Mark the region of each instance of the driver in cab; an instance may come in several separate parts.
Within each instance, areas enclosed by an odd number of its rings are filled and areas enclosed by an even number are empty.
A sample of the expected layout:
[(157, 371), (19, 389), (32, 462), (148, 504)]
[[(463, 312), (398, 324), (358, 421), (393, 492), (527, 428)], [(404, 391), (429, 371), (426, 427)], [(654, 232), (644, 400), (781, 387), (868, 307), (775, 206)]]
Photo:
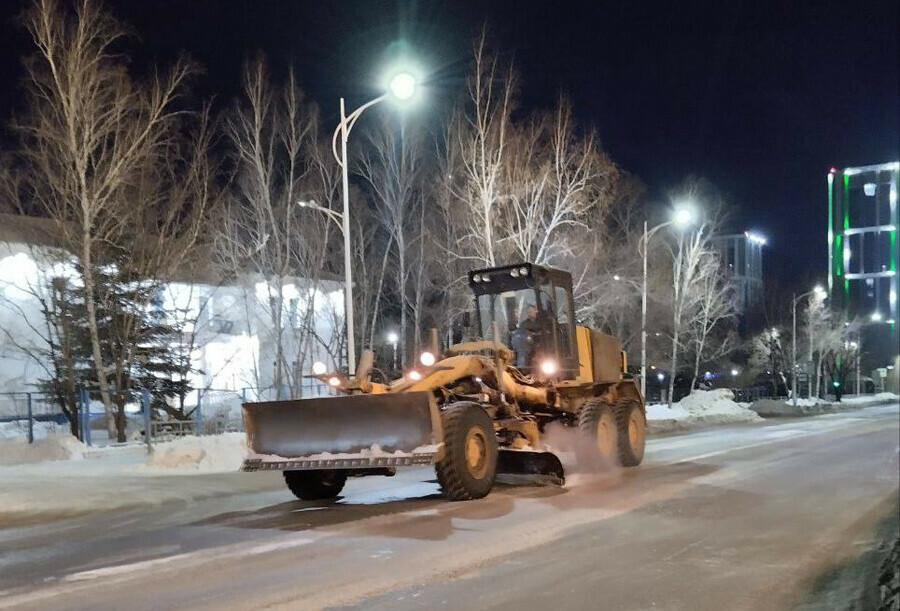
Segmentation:
[(527, 304), (524, 313), (517, 326), (517, 330), (513, 337), (513, 348), (515, 355), (515, 363), (518, 368), (530, 368), (536, 356), (536, 345), (541, 344), (544, 335), (548, 329), (546, 314), (542, 316), (535, 304)]

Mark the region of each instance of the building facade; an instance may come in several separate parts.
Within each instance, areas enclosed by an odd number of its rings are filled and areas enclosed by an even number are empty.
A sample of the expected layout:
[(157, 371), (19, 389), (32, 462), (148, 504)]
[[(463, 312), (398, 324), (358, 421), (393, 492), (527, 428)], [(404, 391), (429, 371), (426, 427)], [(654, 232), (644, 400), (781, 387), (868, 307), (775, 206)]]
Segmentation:
[(829, 170), (827, 175), (828, 237), (828, 289), (833, 305), (849, 318), (858, 320), (862, 326), (863, 352), (864, 371), (892, 364), (898, 352), (897, 322), (898, 318), (898, 264), (900, 257), (897, 238), (898, 218), (898, 178), (900, 162)]
[(764, 289), (762, 272), (763, 258), (763, 248), (766, 244), (765, 238), (749, 231), (745, 233), (725, 235), (715, 238), (715, 242), (721, 256), (723, 264), (731, 275), (735, 287), (737, 308), (741, 314), (745, 312), (751, 307), (761, 302), (764, 294)]
[[(149, 307), (157, 307), (167, 323), (181, 329), (180, 337), (174, 339), (172, 348), (191, 356), (190, 386), (208, 397), (221, 394), (231, 416), (239, 417), (240, 400), (268, 400), (288, 397), (326, 394), (329, 389), (311, 377), (313, 362), (322, 361), (330, 368), (341, 367), (344, 306), (341, 282), (287, 276), (278, 286), (254, 273), (235, 274), (228, 282), (192, 272), (189, 277), (173, 278), (159, 287), (157, 297)], [(72, 259), (53, 244), (52, 233), (44, 221), (0, 214), (0, 420), (14, 416), (21, 405), (10, 398), (16, 393), (37, 392), (50, 374), (47, 345), (55, 340), (54, 331), (45, 324), (44, 305), (47, 301), (46, 293), (54, 277), (76, 278)], [(276, 306), (284, 315), (272, 316)], [(196, 392), (186, 405), (194, 405)], [(204, 267), (192, 261), (191, 269)], [(275, 367), (280, 357), (283, 367)]]

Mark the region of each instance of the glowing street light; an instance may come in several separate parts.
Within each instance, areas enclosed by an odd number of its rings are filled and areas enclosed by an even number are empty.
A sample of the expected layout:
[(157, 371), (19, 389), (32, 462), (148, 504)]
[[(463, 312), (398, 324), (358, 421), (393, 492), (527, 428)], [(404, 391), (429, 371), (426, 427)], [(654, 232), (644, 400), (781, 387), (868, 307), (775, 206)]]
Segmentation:
[[(395, 74), (389, 82), (387, 92), (364, 104), (348, 115), (345, 111), (345, 99), (340, 97), (340, 121), (334, 132), (332, 140), (332, 152), (342, 170), (343, 213), (332, 213), (340, 218), (344, 241), (345, 296), (344, 306), (347, 330), (347, 345), (348, 371), (350, 375), (354, 375), (356, 366), (352, 282), (351, 260), (349, 200), (349, 185), (347, 155), (347, 143), (350, 131), (363, 112), (368, 108), (386, 99), (389, 95), (401, 101), (407, 101), (416, 94), (416, 79), (411, 73), (403, 71)], [(337, 147), (340, 140), (340, 155)], [(319, 206), (318, 210), (328, 210)]]
[(760, 234), (754, 232), (746, 231), (744, 235), (751, 243), (761, 245), (767, 245), (767, 238), (766, 238)]
[(677, 204), (674, 208), (670, 220), (650, 229), (648, 227), (648, 221), (644, 220), (643, 235), (638, 244), (639, 251), (641, 251), (643, 263), (642, 297), (641, 306), (641, 393), (646, 397), (647, 356), (646, 352), (647, 334), (647, 304), (648, 282), (648, 241), (657, 231), (670, 225), (674, 225), (683, 230), (694, 223), (696, 219), (694, 202), (686, 201)]
[(692, 224), (693, 224), (695, 216), (693, 206), (687, 203), (679, 204), (674, 211), (672, 222), (678, 227), (682, 229)]
[(880, 312), (876, 311), (871, 314), (870, 318), (872, 322), (881, 322), (882, 320), (882, 316)]
[(312, 366), (312, 371), (315, 375), (320, 376), (325, 374), (327, 370), (327, 367), (325, 363), (320, 361), (315, 361)]
[(392, 345), (392, 349), (393, 353), (392, 358), (392, 365), (394, 370), (398, 369), (397, 368), (397, 348), (399, 340), (399, 334), (395, 331), (389, 331), (386, 336), (387, 341)]
[(391, 79), (389, 86), (391, 93), (399, 100), (403, 101), (411, 99), (415, 93), (416, 85), (416, 78), (411, 74), (407, 72), (400, 72)]

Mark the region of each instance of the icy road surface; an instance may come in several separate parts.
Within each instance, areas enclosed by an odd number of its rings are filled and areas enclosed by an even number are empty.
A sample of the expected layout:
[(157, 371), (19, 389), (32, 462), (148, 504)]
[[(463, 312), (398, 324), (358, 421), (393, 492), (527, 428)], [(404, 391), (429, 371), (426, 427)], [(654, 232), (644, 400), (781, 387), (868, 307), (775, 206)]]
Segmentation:
[[(150, 509), (96, 513), (25, 526), (0, 524), (0, 609), (301, 609), (340, 606), (382, 609), (787, 609), (799, 604), (827, 571), (869, 547), (879, 520), (897, 511), (899, 410), (893, 405), (806, 419), (724, 427), (651, 440), (644, 465), (634, 470), (573, 478), (567, 488), (500, 486), (484, 501), (444, 503), (428, 469), (407, 470), (396, 477), (350, 480), (343, 498), (334, 504), (293, 501), (276, 474), (197, 475), (190, 479), (200, 486), (210, 477), (221, 490), (223, 477), (242, 483), (238, 493), (189, 503), (170, 503)], [(248, 476), (259, 491), (248, 492)]]

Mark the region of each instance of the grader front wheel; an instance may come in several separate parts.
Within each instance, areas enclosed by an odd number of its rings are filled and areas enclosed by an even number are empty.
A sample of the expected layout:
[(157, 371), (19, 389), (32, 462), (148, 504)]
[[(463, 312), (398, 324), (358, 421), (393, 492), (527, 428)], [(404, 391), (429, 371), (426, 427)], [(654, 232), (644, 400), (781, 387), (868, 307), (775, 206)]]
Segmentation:
[(444, 409), (442, 415), (445, 449), (444, 458), (435, 464), (435, 470), (444, 495), (451, 500), (465, 500), (482, 498), (490, 492), (496, 476), (498, 449), (491, 419), (481, 406), (472, 402), (457, 402)]
[(334, 498), (338, 496), (345, 485), (347, 477), (346, 472), (338, 470), (310, 470), (306, 471), (284, 471), (283, 475), (286, 483), (291, 492), (298, 498), (302, 500), (321, 500)]

